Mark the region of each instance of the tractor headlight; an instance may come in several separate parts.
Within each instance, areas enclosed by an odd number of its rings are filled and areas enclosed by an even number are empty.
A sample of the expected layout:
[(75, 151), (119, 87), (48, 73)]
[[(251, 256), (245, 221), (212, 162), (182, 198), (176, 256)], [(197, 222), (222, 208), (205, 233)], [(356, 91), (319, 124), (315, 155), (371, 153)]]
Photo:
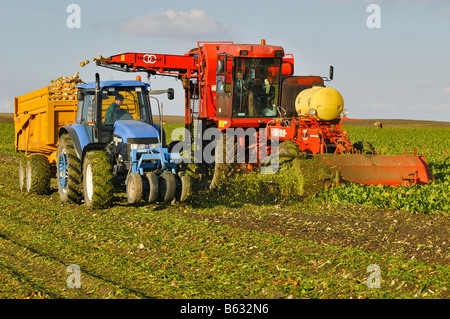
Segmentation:
[(130, 144), (130, 149), (132, 150), (136, 149), (137, 150), (151, 150), (156, 149), (158, 148), (158, 144)]
[(347, 109), (343, 109), (342, 113), (345, 117), (346, 116), (349, 114), (349, 110)]
[(132, 150), (137, 149), (145, 149), (146, 147), (146, 145), (144, 144), (131, 144), (130, 147)]
[(316, 115), (316, 109), (309, 109), (309, 114), (312, 116)]
[(123, 142), (122, 138), (115, 136), (114, 135), (113, 140), (113, 141), (116, 146), (120, 145), (118, 144)]

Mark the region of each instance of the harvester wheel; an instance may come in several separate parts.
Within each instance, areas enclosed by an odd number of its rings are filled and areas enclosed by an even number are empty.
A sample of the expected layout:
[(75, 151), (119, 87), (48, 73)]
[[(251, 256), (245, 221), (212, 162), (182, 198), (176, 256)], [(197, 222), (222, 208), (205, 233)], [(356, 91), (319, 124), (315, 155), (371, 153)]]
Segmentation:
[(113, 177), (111, 164), (108, 155), (103, 151), (94, 150), (96, 151), (89, 151), (84, 158), (83, 171), (83, 180), (84, 196), (86, 205), (91, 208), (105, 208), (111, 206), (113, 199)]
[(175, 196), (176, 188), (176, 180), (175, 175), (171, 172), (164, 172), (160, 175), (159, 186), (160, 196), (160, 200), (164, 202), (171, 202)]
[(143, 192), (143, 183), (141, 175), (137, 173), (131, 173), (128, 179), (126, 187), (126, 192), (129, 203), (133, 204), (137, 203), (142, 200)]
[(147, 193), (148, 191), (147, 202), (150, 203), (154, 203), (158, 201), (159, 197), (159, 181), (157, 175), (153, 172), (148, 172), (146, 173), (146, 177), (148, 184), (148, 188)]
[(25, 170), (25, 166), (22, 159), (21, 158), (19, 165), (19, 190), (22, 192), (26, 191), (26, 187), (25, 186), (26, 183), (25, 178), (26, 175)]
[(49, 193), (51, 171), (49, 162), (46, 156), (39, 154), (34, 154), (27, 158), (26, 164), (25, 175), (26, 188), (27, 192), (34, 193), (41, 195)]
[(80, 202), (83, 195), (80, 187), (82, 183), (82, 168), (81, 161), (78, 157), (69, 134), (63, 134), (60, 138), (57, 155), (57, 180), (59, 197), (62, 202), (66, 202), (71, 201), (76, 203)]
[(186, 201), (191, 193), (192, 189), (192, 184), (190, 176), (184, 173), (180, 172), (176, 178), (177, 178), (177, 184), (180, 186), (176, 188), (175, 198), (177, 202), (182, 202)]

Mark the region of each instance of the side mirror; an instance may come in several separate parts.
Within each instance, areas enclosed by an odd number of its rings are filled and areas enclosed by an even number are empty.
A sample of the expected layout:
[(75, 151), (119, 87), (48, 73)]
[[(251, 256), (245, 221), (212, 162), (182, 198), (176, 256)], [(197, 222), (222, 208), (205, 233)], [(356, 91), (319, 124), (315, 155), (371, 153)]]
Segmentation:
[(83, 89), (79, 89), (77, 92), (77, 100), (79, 101), (83, 101), (84, 99), (85, 93)]
[(169, 100), (173, 100), (174, 98), (174, 90), (173, 88), (169, 88), (167, 91), (168, 98)]
[(332, 66), (330, 66), (329, 73), (329, 79), (332, 80), (333, 80), (334, 72), (334, 67)]

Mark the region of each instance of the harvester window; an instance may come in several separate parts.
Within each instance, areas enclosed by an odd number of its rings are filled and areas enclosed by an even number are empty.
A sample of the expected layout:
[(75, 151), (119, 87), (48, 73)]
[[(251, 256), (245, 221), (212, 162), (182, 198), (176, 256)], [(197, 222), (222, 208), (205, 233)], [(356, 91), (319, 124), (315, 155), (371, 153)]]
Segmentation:
[(235, 69), (233, 75), (233, 117), (274, 117), (277, 113), (278, 97), (279, 93), (281, 70), (281, 59), (267, 58), (236, 58)]
[(232, 58), (226, 55), (219, 55), (217, 63), (217, 73), (216, 71), (217, 76), (216, 81), (217, 93), (226, 93), (230, 95), (232, 91)]

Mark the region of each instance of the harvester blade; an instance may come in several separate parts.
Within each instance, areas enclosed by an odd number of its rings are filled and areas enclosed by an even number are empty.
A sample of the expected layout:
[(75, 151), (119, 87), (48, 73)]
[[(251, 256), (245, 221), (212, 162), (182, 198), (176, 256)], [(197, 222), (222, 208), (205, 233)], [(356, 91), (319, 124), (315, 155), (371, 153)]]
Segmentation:
[(342, 182), (351, 182), (361, 184), (405, 185), (425, 184), (433, 180), (433, 177), (424, 156), (402, 155), (395, 156), (383, 155), (367, 155), (353, 154), (331, 155), (325, 154), (323, 155), (316, 155), (313, 157), (318, 159), (333, 173), (338, 172)]

